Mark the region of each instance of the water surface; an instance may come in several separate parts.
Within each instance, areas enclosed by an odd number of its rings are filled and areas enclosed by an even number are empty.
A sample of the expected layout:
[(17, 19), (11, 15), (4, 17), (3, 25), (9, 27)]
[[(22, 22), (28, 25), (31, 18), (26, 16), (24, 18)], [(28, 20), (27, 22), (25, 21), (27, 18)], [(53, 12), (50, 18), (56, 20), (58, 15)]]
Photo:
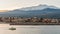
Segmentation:
[[(2, 25), (2, 28), (0, 24), (0, 34), (60, 34), (60, 25), (40, 25), (36, 26), (28, 25), (13, 25), (15, 26), (11, 25), (13, 26), (8, 25), (7, 27), (7, 25), (3, 27)], [(11, 27), (15, 27), (17, 29), (13, 31), (8, 29)]]

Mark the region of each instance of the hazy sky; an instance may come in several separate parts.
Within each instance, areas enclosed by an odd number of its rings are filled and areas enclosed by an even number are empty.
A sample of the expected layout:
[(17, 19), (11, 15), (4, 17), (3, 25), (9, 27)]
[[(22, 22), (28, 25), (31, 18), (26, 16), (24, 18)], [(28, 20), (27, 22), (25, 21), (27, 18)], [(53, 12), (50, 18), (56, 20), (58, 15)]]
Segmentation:
[(59, 7), (60, 7), (60, 0), (0, 0), (0, 10), (11, 10), (19, 8), (26, 7), (33, 6), (41, 4), (53, 5)]

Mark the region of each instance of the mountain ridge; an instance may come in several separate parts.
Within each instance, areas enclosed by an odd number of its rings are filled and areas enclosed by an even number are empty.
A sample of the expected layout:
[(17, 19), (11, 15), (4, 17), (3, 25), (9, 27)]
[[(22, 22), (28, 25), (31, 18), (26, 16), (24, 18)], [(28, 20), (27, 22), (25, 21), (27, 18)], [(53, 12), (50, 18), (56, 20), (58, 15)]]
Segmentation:
[[(26, 10), (28, 8), (16, 9), (16, 10), (9, 11), (1, 14), (0, 14), (0, 17), (2, 15), (2, 16), (21, 16), (21, 17), (35, 17), (36, 16), (36, 17), (42, 17), (42, 18), (60, 18), (60, 8), (58, 8), (54, 6), (49, 6), (47, 7), (47, 5), (43, 5), (43, 6), (41, 5), (36, 6), (37, 7), (37, 9), (34, 8), (32, 11), (31, 8), (29, 6), (30, 10)], [(40, 9), (40, 6), (42, 6)], [(43, 7), (43, 9), (41, 9)], [(21, 10), (24, 9), (24, 10)], [(39, 8), (38, 7), (39, 6)], [(35, 7), (35, 6), (34, 6)], [(43, 6), (44, 6), (44, 7)]]

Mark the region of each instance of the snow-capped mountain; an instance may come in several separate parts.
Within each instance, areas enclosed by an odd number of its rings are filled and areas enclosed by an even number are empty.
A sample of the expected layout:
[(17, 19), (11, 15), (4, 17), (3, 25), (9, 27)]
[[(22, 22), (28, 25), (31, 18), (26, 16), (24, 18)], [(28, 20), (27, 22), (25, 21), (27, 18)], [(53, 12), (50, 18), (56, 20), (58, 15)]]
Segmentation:
[(41, 3), (41, 5), (29, 7), (19, 9), (22, 10), (28, 11), (31, 10), (42, 10), (48, 8), (56, 9), (60, 9), (60, 8), (58, 8), (54, 6), (42, 5)]
[(5, 17), (10, 16), (16, 16), (29, 17), (34, 17), (34, 16), (38, 17), (51, 18), (60, 18), (60, 8), (58, 8), (54, 6), (43, 5), (39, 5), (37, 6), (27, 7), (25, 8), (17, 9), (10, 11), (0, 14), (0, 16), (7, 16)]

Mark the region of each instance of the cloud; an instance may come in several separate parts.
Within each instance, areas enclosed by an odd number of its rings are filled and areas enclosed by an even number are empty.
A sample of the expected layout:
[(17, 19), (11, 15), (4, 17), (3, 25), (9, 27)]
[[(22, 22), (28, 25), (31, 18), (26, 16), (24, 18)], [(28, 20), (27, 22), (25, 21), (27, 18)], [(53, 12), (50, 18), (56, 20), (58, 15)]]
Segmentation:
[(19, 8), (32, 6), (40, 4), (44, 4), (53, 5), (59, 7), (60, 7), (60, 0), (0, 0), (0, 10), (3, 10), (1, 9), (6, 10), (10, 10)]

